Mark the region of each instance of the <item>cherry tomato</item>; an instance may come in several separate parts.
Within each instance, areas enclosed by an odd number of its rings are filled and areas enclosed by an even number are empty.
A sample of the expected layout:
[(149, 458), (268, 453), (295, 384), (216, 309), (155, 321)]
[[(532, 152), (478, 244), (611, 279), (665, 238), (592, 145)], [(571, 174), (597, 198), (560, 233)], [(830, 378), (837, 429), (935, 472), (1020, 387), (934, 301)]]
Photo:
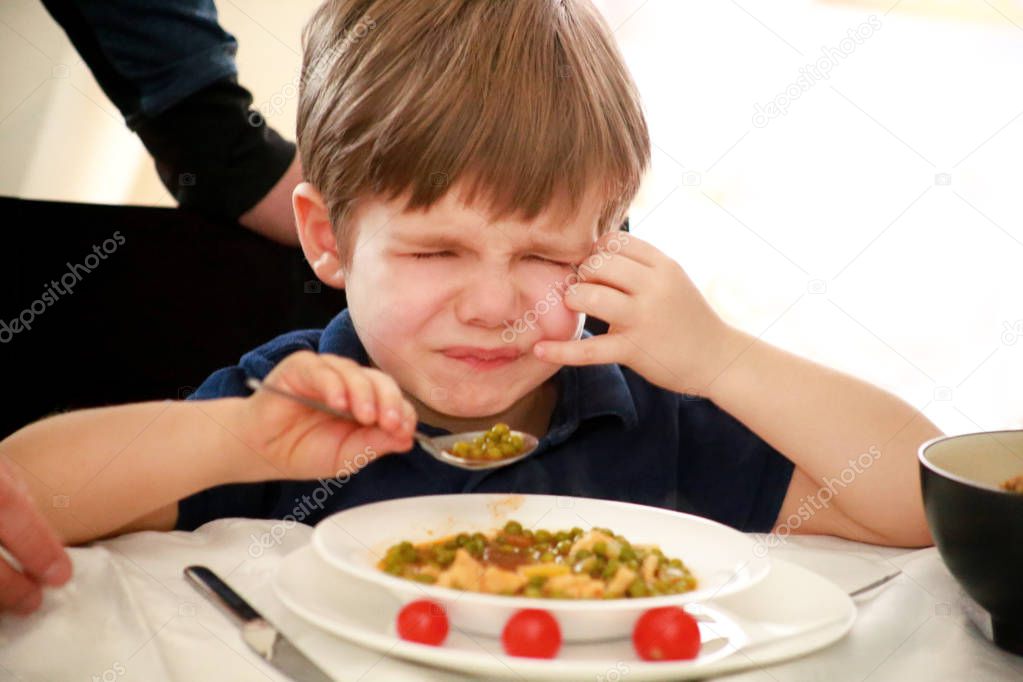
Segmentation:
[(547, 611), (536, 609), (526, 609), (518, 612), (509, 619), (502, 632), (502, 642), (505, 650), (509, 655), (536, 658), (555, 658), (560, 648), (562, 639), (559, 625), (555, 618)]
[(399, 636), (406, 640), (429, 645), (440, 645), (445, 639), (449, 630), (449, 625), (446, 613), (442, 606), (429, 600), (424, 599), (411, 602), (405, 605), (398, 614), (396, 625)]
[(680, 607), (662, 607), (649, 610), (640, 617), (634, 628), (633, 641), (636, 652), (642, 659), (651, 661), (668, 660), (686, 660), (695, 658), (699, 653), (701, 642), (699, 627), (693, 617)]

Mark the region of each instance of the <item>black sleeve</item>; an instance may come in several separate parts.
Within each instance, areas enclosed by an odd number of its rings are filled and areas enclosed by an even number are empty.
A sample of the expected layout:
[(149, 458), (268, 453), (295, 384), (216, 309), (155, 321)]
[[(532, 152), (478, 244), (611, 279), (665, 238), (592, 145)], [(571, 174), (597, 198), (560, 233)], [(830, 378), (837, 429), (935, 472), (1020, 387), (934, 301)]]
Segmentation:
[(248, 91), (230, 78), (215, 83), (190, 96), (156, 117), (141, 119), (135, 130), (154, 158), (161, 181), (182, 206), (233, 221), (258, 202), (284, 174), (295, 156), (295, 146), (267, 126), (261, 115), (249, 109), (252, 99)]

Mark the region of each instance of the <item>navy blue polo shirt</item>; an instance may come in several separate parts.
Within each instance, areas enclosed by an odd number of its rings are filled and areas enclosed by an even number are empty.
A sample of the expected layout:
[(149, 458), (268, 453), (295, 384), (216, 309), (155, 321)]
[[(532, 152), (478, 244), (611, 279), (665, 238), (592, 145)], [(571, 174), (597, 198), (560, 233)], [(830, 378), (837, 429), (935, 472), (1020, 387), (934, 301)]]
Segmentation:
[[(417, 446), (408, 453), (378, 457), (354, 475), (307, 481), (282, 480), (217, 486), (181, 500), (176, 529), (192, 530), (210, 520), (226, 517), (288, 519), (314, 524), (331, 513), (375, 501), (412, 496), (466, 492), (551, 494), (627, 501), (700, 515), (748, 532), (767, 532), (774, 526), (793, 471), (792, 463), (731, 415), (708, 400), (681, 395), (656, 387), (628, 368), (617, 365), (561, 368), (554, 378), (558, 383), (559, 395), (549, 428), (534, 455), (506, 467), (476, 473), (440, 463)], [(338, 354), (368, 366), (369, 359), (346, 310), (324, 329), (289, 332), (244, 355), (238, 365), (216, 371), (189, 398), (198, 400), (250, 395), (244, 381), (250, 376), (262, 379), (288, 354), (303, 350)], [(431, 434), (447, 433), (420, 423), (420, 428)]]

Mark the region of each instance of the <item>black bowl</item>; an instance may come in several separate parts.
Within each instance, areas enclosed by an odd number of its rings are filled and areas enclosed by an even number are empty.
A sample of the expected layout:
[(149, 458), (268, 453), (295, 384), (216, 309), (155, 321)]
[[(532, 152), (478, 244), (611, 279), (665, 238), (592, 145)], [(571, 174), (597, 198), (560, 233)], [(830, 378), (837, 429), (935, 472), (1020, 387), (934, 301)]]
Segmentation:
[(995, 645), (1023, 656), (1023, 494), (1008, 492), (1000, 488), (1001, 483), (1023, 473), (1023, 430), (978, 433), (938, 438), (924, 443), (919, 450), (922, 493), (928, 524), (942, 559), (967, 594), (991, 615)]

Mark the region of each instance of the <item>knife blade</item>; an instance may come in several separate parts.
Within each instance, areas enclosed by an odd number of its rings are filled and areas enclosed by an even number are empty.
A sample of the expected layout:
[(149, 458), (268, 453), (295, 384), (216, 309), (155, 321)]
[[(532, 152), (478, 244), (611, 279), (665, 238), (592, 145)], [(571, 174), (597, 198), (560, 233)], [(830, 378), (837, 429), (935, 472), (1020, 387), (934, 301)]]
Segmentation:
[(332, 678), (328, 676), (271, 623), (267, 620), (208, 567), (195, 565), (184, 568), (184, 577), (201, 594), (240, 625), (242, 638), (249, 648), (275, 668), (298, 682), (332, 682)]

